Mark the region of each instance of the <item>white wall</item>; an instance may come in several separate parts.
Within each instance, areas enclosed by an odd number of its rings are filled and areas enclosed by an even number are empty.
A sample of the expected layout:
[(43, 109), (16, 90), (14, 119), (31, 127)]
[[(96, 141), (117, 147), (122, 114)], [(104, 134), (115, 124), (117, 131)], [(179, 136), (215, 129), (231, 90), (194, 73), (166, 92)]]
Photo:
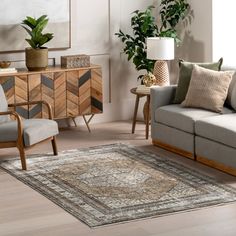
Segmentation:
[(232, 65), (236, 65), (235, 53), (236, 49), (236, 32), (235, 27), (236, 13), (235, 15), (236, 1), (234, 0), (224, 0), (223, 4), (222, 5), (222, 1), (217, 0), (213, 1), (213, 34), (213, 59), (216, 60), (222, 56), (224, 60), (224, 64)]
[(190, 26), (185, 35), (183, 43), (185, 46), (183, 47), (186, 58), (192, 61), (212, 61), (212, 0), (188, 0), (189, 3), (194, 11), (194, 18)]

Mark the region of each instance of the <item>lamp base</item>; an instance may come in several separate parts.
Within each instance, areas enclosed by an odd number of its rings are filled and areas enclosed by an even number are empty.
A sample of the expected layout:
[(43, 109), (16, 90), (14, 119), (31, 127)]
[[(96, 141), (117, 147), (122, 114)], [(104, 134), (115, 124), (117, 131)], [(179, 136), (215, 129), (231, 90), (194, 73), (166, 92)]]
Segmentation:
[(168, 66), (166, 61), (162, 61), (158, 60), (155, 63), (153, 73), (156, 78), (156, 85), (162, 86), (166, 86), (170, 84), (169, 77), (169, 73)]

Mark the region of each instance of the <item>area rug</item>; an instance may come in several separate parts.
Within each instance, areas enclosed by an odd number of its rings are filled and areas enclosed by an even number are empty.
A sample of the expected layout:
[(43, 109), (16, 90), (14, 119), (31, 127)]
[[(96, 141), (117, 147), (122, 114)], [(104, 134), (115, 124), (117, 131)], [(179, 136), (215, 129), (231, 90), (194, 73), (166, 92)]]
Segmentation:
[(220, 184), (207, 176), (192, 170), (184, 166), (140, 149), (122, 144), (114, 144), (76, 150), (64, 151), (57, 156), (47, 155), (43, 156), (35, 155), (27, 158), (29, 171), (21, 171), (21, 167), (19, 158), (11, 159), (1, 162), (0, 166), (18, 179), (36, 190), (83, 222), (92, 227), (158, 216), (228, 203), (236, 201), (236, 189), (229, 186)]

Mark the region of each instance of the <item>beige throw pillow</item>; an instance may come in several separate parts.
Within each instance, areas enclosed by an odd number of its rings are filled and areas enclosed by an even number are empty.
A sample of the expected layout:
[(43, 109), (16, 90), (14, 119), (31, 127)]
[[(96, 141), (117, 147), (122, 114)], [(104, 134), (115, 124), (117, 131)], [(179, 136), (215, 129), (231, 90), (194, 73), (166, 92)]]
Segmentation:
[(227, 96), (229, 85), (232, 79), (233, 72), (229, 71), (214, 71), (200, 67), (201, 66), (194, 65), (191, 79), (187, 94), (185, 100), (181, 103), (185, 107), (192, 107), (201, 108), (217, 112), (222, 112), (223, 106)]

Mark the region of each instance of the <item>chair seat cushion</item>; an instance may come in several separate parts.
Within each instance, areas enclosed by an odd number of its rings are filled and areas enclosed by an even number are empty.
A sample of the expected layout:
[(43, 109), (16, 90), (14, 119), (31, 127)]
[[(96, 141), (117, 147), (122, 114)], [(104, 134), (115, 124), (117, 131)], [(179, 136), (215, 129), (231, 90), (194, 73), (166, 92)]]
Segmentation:
[(209, 117), (196, 121), (195, 128), (196, 135), (224, 144), (230, 146), (234, 148), (236, 148), (236, 112), (235, 114), (231, 114), (223, 115), (219, 116)]
[[(59, 133), (58, 129), (58, 125), (56, 121), (45, 119), (26, 119), (28, 120), (23, 120), (23, 133), (24, 145), (26, 146), (30, 146), (46, 139)], [(17, 132), (17, 122), (15, 121), (11, 121), (4, 123), (0, 124), (0, 142), (5, 142), (16, 141), (18, 133)]]
[[(194, 125), (195, 121), (205, 117), (216, 116), (222, 116), (218, 113), (201, 109), (193, 108), (184, 108), (177, 104), (173, 104), (171, 105), (163, 106), (159, 108), (155, 111), (155, 121), (177, 129), (182, 130), (186, 132), (193, 133), (195, 132)], [(224, 107), (223, 112), (224, 114), (233, 113), (234, 111)]]

